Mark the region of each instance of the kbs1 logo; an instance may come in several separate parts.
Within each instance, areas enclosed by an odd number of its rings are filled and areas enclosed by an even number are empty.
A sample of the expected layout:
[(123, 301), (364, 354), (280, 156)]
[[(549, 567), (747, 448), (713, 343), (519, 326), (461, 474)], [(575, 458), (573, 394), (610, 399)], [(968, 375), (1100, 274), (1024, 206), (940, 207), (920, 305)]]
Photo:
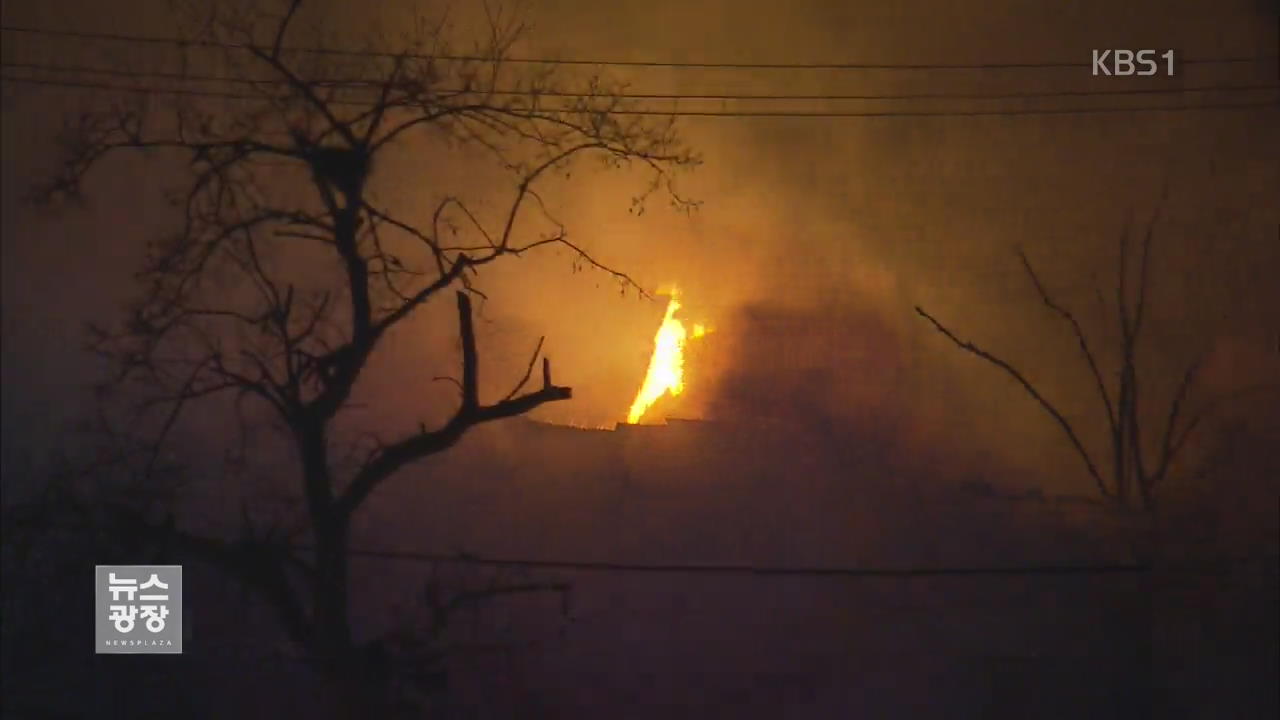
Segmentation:
[(95, 620), (96, 652), (114, 654), (181, 654), (183, 641), (182, 566), (99, 566), (95, 569)]
[(1171, 49), (1162, 52), (1154, 49), (1131, 50), (1127, 49), (1094, 49), (1092, 53), (1092, 75), (1097, 76), (1153, 76), (1161, 73), (1171, 77), (1175, 74), (1175, 51)]

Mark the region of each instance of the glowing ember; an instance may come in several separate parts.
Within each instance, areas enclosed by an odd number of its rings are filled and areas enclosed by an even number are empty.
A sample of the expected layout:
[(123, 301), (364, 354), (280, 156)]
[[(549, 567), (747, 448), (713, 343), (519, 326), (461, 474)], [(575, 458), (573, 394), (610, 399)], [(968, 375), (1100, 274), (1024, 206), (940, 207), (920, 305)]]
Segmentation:
[[(629, 411), (627, 423), (637, 423), (657, 400), (666, 393), (676, 396), (682, 393), (684, 388), (684, 347), (689, 334), (682, 322), (673, 316), (682, 307), (677, 298), (677, 292), (673, 290), (662, 322), (655, 336), (654, 349), (644, 381)], [(702, 324), (694, 324), (691, 337), (700, 338), (709, 331)]]

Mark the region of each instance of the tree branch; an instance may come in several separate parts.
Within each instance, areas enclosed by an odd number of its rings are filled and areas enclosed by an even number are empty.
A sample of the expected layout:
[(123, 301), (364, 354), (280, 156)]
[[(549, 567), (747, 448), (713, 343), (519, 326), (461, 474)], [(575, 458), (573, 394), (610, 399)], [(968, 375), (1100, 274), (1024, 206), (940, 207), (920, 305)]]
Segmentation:
[[(525, 385), (531, 376), (534, 365), (538, 358), (545, 339), (545, 336), (539, 338), (523, 376), (515, 386), (502, 400), (508, 400), (515, 396)], [(549, 368), (545, 362), (544, 357), (544, 385), (550, 384), (549, 375)]]
[(1025, 378), (1021, 372), (1007, 362), (971, 343), (960, 339), (923, 309), (916, 305), (916, 312), (931, 323), (935, 328), (958, 347), (992, 364), (1001, 369), (1017, 381), (1059, 425), (1086, 466), (1089, 473), (1104, 496), (1108, 495), (1106, 486), (1091, 457), (1068, 420)]
[(283, 41), (288, 27), (294, 15), (301, 4), (301, 0), (291, 0), (290, 4), (283, 18), (278, 26), (272, 47), (271, 56), (272, 60), (278, 60), (280, 55)]
[(1081, 326), (1073, 314), (1050, 297), (1024, 252), (1020, 248), (1018, 254), (1026, 272), (1032, 281), (1044, 305), (1064, 319), (1070, 324), (1081, 351), (1087, 362), (1097, 390), (1106, 410), (1110, 431), (1115, 434), (1119, 420), (1116, 415), (1111, 398), (1094, 355), (1089, 346)]
[(460, 414), (469, 415), (474, 414), (479, 407), (478, 390), (478, 366), (476, 345), (470, 298), (465, 292), (457, 292), (458, 315), (460, 327), (459, 332), (462, 349), (462, 396)]
[(478, 370), (470, 301), (464, 291), (457, 292), (460, 333), (463, 345), (463, 400), (453, 417), (442, 427), (433, 431), (424, 431), (382, 448), (359, 472), (338, 501), (338, 513), (347, 517), (358, 508), (377, 486), (406, 464), (449, 448), (457, 442), (468, 428), (482, 423), (523, 414), (545, 403), (569, 399), (572, 395), (571, 388), (554, 385), (551, 380), (549, 365), (544, 358), (544, 386), (539, 390), (508, 398), (491, 405), (481, 405), (476, 397)]

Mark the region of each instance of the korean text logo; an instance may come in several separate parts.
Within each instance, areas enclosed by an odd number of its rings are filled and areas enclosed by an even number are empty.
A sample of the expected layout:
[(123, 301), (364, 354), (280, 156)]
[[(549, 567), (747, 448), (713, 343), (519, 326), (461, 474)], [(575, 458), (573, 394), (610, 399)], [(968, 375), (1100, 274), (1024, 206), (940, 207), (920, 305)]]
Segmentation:
[(183, 640), (182, 567), (165, 565), (100, 566), (95, 570), (95, 629), (97, 653), (154, 654), (181, 654)]

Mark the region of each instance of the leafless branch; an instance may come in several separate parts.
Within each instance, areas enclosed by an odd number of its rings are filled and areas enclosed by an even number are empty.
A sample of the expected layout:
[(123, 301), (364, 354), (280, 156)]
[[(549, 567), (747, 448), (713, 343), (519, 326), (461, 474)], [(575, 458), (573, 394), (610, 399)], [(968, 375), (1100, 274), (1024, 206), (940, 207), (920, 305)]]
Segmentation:
[(482, 405), (478, 398), (478, 368), (470, 300), (466, 293), (459, 291), (457, 295), (460, 336), (463, 341), (463, 376), (460, 382), (463, 396), (459, 408), (448, 422), (437, 430), (417, 433), (387, 446), (362, 468), (338, 502), (338, 511), (344, 514), (353, 512), (375, 488), (403, 466), (423, 457), (447, 449), (457, 442), (468, 428), (481, 423), (522, 414), (548, 402), (569, 399), (572, 394), (570, 388), (555, 385), (551, 382), (549, 366), (545, 364), (544, 384), (541, 389), (504, 399), (492, 405)]
[(291, 0), (285, 15), (278, 26), (273, 43), (270, 57), (274, 60), (279, 60), (281, 50), (287, 29), (294, 15), (301, 4), (301, 0)]
[[(525, 385), (531, 376), (533, 368), (539, 356), (545, 337), (545, 336), (539, 338), (525, 371), (521, 379), (515, 386), (503, 399), (504, 401), (513, 398)], [(548, 377), (544, 377), (544, 385), (549, 383)]]
[(1069, 421), (1030, 383), (1020, 371), (1007, 362), (971, 343), (960, 339), (938, 321), (917, 305), (915, 311), (931, 323), (940, 332), (958, 347), (998, 367), (1018, 382), (1056, 422), (1068, 438), (1076, 452), (1081, 458), (1099, 490), (1104, 496), (1108, 494), (1107, 487), (1094, 462)]
[(1096, 357), (1090, 348), (1083, 329), (1073, 314), (1051, 298), (1023, 251), (1019, 249), (1018, 254), (1025, 270), (1032, 281), (1044, 305), (1057, 314), (1070, 324), (1075, 338), (1088, 365), (1098, 393), (1105, 407), (1110, 431), (1115, 434), (1119, 422), (1110, 396), (1098, 365)]

